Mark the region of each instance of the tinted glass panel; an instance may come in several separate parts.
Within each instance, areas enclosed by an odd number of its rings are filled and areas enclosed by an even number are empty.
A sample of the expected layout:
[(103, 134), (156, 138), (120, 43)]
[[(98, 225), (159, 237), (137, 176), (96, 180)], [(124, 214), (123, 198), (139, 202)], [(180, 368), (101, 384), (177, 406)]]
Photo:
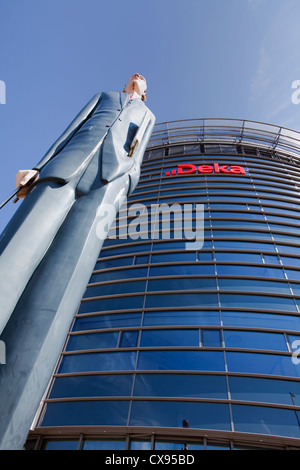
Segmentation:
[(186, 274), (187, 275), (191, 274), (206, 275), (215, 275), (214, 265), (209, 265), (195, 264), (193, 265), (184, 265), (186, 266), (178, 265), (170, 266), (150, 267), (150, 276), (157, 276), (178, 275), (182, 275)]
[(93, 353), (64, 356), (58, 373), (72, 372), (95, 371), (125, 370), (130, 370), (134, 369), (136, 352), (133, 351), (127, 352)]
[(121, 336), (120, 345), (118, 346), (123, 347), (135, 347), (137, 346), (139, 331), (134, 330), (132, 331), (122, 331)]
[(297, 416), (293, 410), (285, 410), (273, 408), (248, 406), (233, 405), (232, 408), (235, 431), (267, 434), (300, 438), (300, 430)]
[(257, 263), (261, 263), (262, 259), (260, 254), (253, 254), (238, 252), (237, 253), (231, 252), (215, 252), (215, 255), (217, 262), (224, 261), (234, 262)]
[(77, 450), (79, 445), (79, 441), (77, 440), (66, 440), (68, 441), (61, 440), (63, 441), (55, 440), (49, 440), (48, 442), (47, 440), (45, 447), (43, 447), (43, 449), (48, 450)]
[(199, 330), (150, 330), (142, 332), (140, 347), (161, 346), (199, 346)]
[(271, 350), (288, 351), (287, 345), (283, 334), (278, 334), (259, 332), (237, 331), (230, 331), (226, 330), (223, 332), (225, 343), (225, 347), (242, 348), (262, 349)]
[(126, 448), (126, 444), (125, 440), (123, 441), (111, 440), (107, 441), (101, 440), (85, 440), (83, 447), (83, 450), (123, 450)]
[(222, 317), (224, 326), (237, 326), (260, 327), (264, 328), (265, 327), (275, 329), (300, 330), (300, 318), (297, 316), (285, 315), (281, 315), (269, 313), (241, 312), (232, 312), (222, 311)]
[(202, 330), (201, 333), (202, 339), (202, 343), (204, 347), (219, 347), (223, 344), (221, 344), (221, 339), (219, 330)]
[(60, 377), (56, 378), (53, 387), (51, 391), (50, 398), (82, 397), (97, 396), (117, 396), (119, 395), (126, 396), (131, 394), (131, 390), (133, 378), (131, 374), (121, 375), (97, 375), (66, 377)]
[(102, 284), (98, 286), (88, 287), (84, 295), (84, 298), (100, 296), (106, 295), (110, 295), (126, 293), (143, 292), (145, 291), (146, 281), (133, 281), (131, 282), (121, 282), (109, 284)]
[(146, 307), (157, 307), (168, 306), (181, 307), (185, 306), (190, 307), (194, 306), (203, 307), (218, 307), (218, 299), (217, 295), (211, 294), (177, 294), (175, 293), (171, 295), (155, 295), (147, 296), (146, 301)]
[(283, 282), (281, 283), (274, 281), (249, 280), (241, 279), (219, 279), (219, 288), (223, 290), (238, 290), (264, 292), (272, 292), (286, 294), (291, 294), (291, 292), (288, 284)]
[(300, 367), (292, 363), (291, 356), (275, 355), (270, 354), (248, 353), (226, 352), (226, 357), (228, 365), (228, 370), (231, 372), (245, 372), (261, 374), (278, 375), (296, 377), (300, 377)]
[(113, 348), (117, 346), (117, 344), (119, 333), (117, 332), (111, 332), (107, 333), (100, 333), (81, 335), (74, 335), (70, 336), (68, 341), (66, 350), (69, 351), (73, 350), (92, 349), (109, 348)]
[[(97, 273), (93, 274), (89, 282), (91, 283), (98, 282), (102, 282), (110, 280), (127, 279), (139, 277), (146, 277), (147, 275), (147, 268), (133, 268), (129, 269), (122, 269), (114, 271), (104, 272)], [(104, 295), (100, 292), (102, 291), (102, 286), (97, 288), (99, 289), (98, 295)]]
[(78, 313), (86, 313), (102, 311), (116, 310), (127, 309), (142, 308), (144, 296), (142, 294), (141, 296), (125, 297), (118, 297), (110, 299), (102, 298), (81, 303)]
[(192, 375), (185, 374), (181, 375), (171, 374), (137, 374), (135, 381), (134, 395), (139, 396), (191, 397), (200, 398), (227, 398), (227, 393), (226, 378), (223, 376), (201, 375), (194, 374)]
[(161, 279), (156, 281), (154, 280), (148, 281), (148, 291), (152, 291), (175, 290), (188, 290), (193, 289), (197, 290), (199, 289), (203, 290), (212, 289), (216, 289), (216, 283), (215, 279), (195, 278), (182, 278), (176, 279), (168, 278), (167, 280)]
[(183, 423), (187, 421), (190, 428), (196, 428), (215, 429), (230, 430), (230, 421), (228, 405), (207, 403), (173, 402), (161, 402), (152, 401), (148, 402), (133, 402), (130, 423), (131, 426), (153, 426), (176, 427), (183, 427)]
[(109, 328), (122, 327), (135, 326), (139, 326), (141, 322), (141, 314), (137, 313), (125, 313), (123, 314), (97, 315), (89, 316), (80, 318), (76, 318), (76, 320), (73, 327), (73, 331), (77, 331), (95, 329)]
[(297, 396), (292, 398), (294, 399), (294, 405), (300, 406), (300, 383), (295, 381), (295, 382), (284, 380), (280, 380), (260, 378), (240, 377), (229, 377), (229, 386), (232, 400), (240, 400), (282, 404), (289, 405), (293, 404), (291, 393)]
[(269, 309), (273, 311), (287, 310), (297, 312), (294, 300), (289, 298), (283, 298), (279, 297), (250, 295), (220, 294), (221, 305), (224, 307), (252, 308), (260, 308)]
[(127, 421), (129, 406), (129, 401), (97, 401), (79, 402), (48, 403), (43, 421), (42, 426), (65, 426), (88, 425), (110, 425), (126, 425)]
[(144, 315), (144, 319), (143, 326), (166, 325), (220, 325), (220, 315), (218, 311), (163, 311), (161, 312), (146, 312)]
[(138, 370), (144, 370), (201, 370), (206, 371), (210, 370), (215, 371), (224, 371), (224, 357), (222, 352), (210, 351), (190, 351), (182, 350), (180, 351), (142, 351), (139, 353), (138, 364)]

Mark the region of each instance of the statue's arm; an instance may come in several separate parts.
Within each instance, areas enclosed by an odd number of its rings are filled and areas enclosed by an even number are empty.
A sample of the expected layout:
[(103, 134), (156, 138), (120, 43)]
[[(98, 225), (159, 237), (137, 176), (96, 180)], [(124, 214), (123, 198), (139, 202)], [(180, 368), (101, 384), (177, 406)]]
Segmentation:
[(44, 166), (63, 149), (66, 144), (70, 141), (75, 133), (84, 123), (88, 119), (98, 103), (99, 103), (101, 97), (101, 93), (97, 93), (87, 104), (79, 113), (66, 129), (63, 133), (49, 149), (41, 160), (33, 169), (36, 170), (41, 171)]

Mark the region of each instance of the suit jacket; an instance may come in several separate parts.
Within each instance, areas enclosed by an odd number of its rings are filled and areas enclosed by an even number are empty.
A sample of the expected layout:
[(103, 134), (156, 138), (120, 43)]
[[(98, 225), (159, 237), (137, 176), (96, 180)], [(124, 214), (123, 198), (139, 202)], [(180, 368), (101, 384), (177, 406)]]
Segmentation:
[(78, 182), (94, 167), (95, 160), (100, 163), (100, 177), (103, 182), (110, 182), (127, 173), (130, 179), (130, 194), (138, 182), (141, 162), (155, 123), (155, 116), (140, 99), (130, 100), (128, 93), (108, 92), (96, 94), (89, 103), (85, 106), (48, 151), (36, 167), (40, 172), (39, 183), (48, 178), (64, 182), (74, 180)]

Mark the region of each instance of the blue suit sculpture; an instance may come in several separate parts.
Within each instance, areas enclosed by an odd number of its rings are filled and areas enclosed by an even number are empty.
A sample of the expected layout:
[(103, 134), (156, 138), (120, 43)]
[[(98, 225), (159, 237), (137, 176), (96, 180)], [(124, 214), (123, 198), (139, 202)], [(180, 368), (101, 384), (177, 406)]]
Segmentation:
[(0, 449), (19, 449), (23, 446), (33, 419), (55, 366), (74, 315), (82, 297), (103, 243), (97, 232), (99, 221), (99, 210), (104, 205), (113, 206), (115, 210), (106, 216), (105, 222), (109, 227), (127, 195), (133, 191), (139, 179), (140, 165), (155, 122), (155, 117), (145, 104), (146, 94), (146, 81), (140, 74), (134, 74), (128, 81), (123, 93), (109, 92), (96, 94), (77, 116), (34, 169), (32, 183), (26, 184), (20, 193), (26, 198), (4, 231), (0, 240), (0, 334), (6, 346), (6, 365), (0, 365)]

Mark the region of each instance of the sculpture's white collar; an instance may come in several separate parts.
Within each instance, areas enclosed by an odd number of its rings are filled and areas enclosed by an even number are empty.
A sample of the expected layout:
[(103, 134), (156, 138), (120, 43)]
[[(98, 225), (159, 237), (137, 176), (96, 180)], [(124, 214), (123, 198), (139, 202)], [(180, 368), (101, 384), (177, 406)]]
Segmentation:
[(138, 93), (134, 92), (132, 93), (128, 93), (130, 100), (136, 99), (140, 99), (141, 101), (141, 97)]

